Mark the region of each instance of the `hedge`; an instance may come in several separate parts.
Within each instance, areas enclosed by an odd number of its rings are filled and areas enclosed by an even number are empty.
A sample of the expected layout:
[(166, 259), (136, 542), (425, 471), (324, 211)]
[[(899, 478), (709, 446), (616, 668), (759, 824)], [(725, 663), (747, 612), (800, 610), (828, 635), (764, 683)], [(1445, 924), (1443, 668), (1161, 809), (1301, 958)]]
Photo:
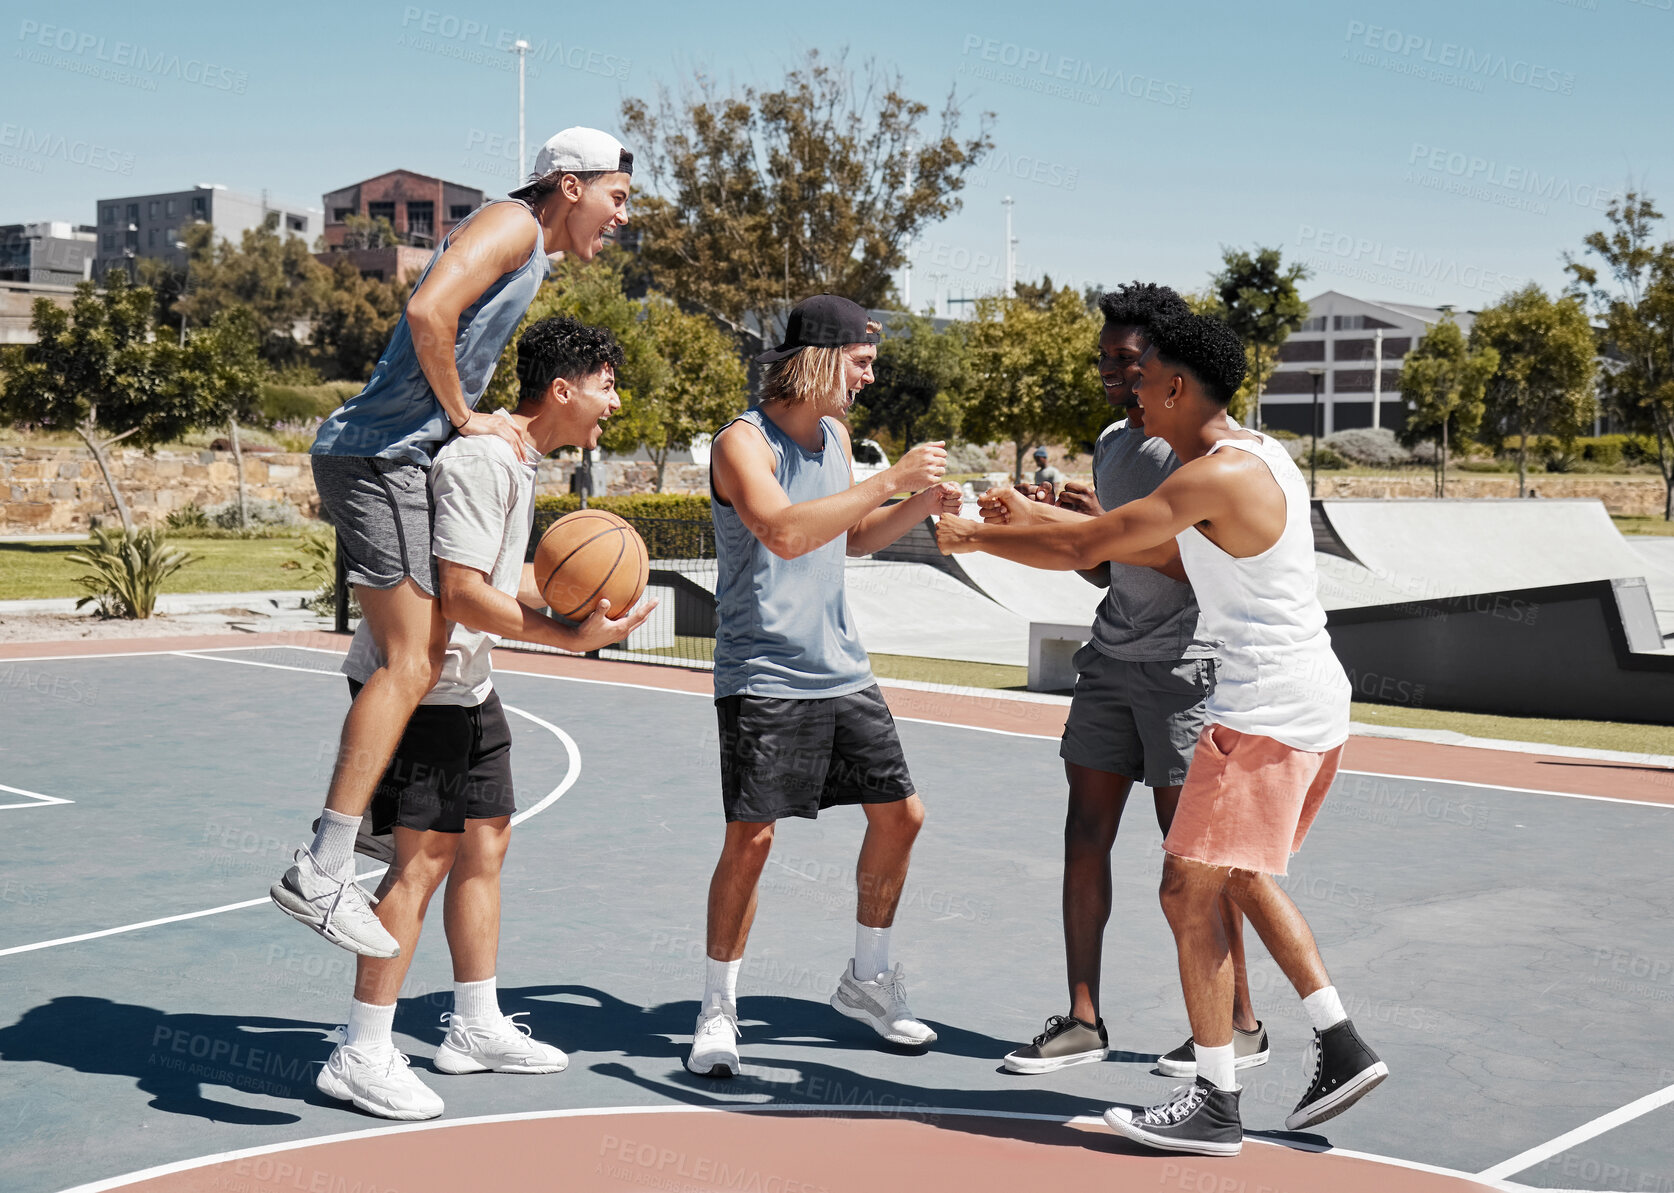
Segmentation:
[[(654, 560), (671, 559), (714, 558), (716, 554), (709, 502), (707, 496), (684, 494), (646, 494), (596, 497), (589, 500), (589, 508), (615, 513), (633, 525), (645, 540), (649, 557)], [(538, 496), (535, 503), (535, 516), (529, 556), (532, 560), (534, 546), (548, 527), (560, 517), (580, 508), (579, 498), (573, 495)]]

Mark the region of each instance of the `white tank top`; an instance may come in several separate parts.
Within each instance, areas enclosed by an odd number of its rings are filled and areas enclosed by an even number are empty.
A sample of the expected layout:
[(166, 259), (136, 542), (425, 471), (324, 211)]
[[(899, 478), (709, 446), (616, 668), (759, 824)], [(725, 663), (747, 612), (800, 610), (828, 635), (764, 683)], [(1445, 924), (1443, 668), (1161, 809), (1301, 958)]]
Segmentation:
[(1209, 453), (1228, 447), (1250, 452), (1265, 463), (1282, 491), (1286, 505), (1285, 527), (1276, 543), (1259, 554), (1245, 558), (1232, 557), (1193, 526), (1176, 536), (1182, 561), (1200, 607), (1206, 634), (1220, 646), (1216, 685), (1207, 703), (1208, 720), (1240, 732), (1265, 736), (1297, 749), (1319, 752), (1334, 748), (1347, 740), (1351, 687), (1329, 641), (1324, 610), (1319, 602), (1308, 492), (1297, 466), (1276, 440), (1262, 434), (1259, 441), (1237, 438), (1219, 441)]

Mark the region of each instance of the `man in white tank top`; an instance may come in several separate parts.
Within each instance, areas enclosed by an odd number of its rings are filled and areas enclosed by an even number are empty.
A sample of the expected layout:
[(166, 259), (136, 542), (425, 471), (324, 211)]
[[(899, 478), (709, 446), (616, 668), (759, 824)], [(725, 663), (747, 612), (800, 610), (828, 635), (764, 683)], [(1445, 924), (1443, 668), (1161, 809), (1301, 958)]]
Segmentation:
[(1234, 1070), (1232, 964), (1217, 903), (1223, 892), (1238, 904), (1296, 989), (1315, 1029), (1311, 1084), (1285, 1126), (1299, 1130), (1341, 1113), (1388, 1076), (1388, 1068), (1357, 1035), (1328, 976), (1304, 917), (1274, 880), (1300, 846), (1331, 784), (1348, 730), (1349, 684), (1331, 649), (1317, 596), (1307, 491), (1297, 468), (1274, 440), (1232, 425), (1225, 410), (1246, 372), (1243, 345), (1222, 321), (1189, 314), (1154, 324), (1137, 387), (1148, 433), (1165, 439), (1183, 464), (1151, 494), (1094, 519), (1070, 519), (1009, 489), (992, 494), (1008, 511), (1005, 525), (942, 517), (937, 536), (944, 553), (985, 551), (1035, 567), (1084, 570), (1106, 560), (1161, 568), (1183, 565), (1221, 659), (1216, 685), (1167, 840), (1160, 900), (1174, 933), (1197, 1063), (1197, 1079), (1166, 1102), (1140, 1111), (1114, 1107), (1104, 1117), (1118, 1133), (1159, 1149), (1210, 1155), (1237, 1155), (1243, 1138)]

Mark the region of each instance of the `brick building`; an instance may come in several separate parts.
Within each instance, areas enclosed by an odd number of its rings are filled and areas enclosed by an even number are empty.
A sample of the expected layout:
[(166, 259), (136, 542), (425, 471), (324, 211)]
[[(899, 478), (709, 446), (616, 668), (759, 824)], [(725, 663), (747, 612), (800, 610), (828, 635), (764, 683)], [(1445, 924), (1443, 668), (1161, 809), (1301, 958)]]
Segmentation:
[(394, 170), (323, 195), (322, 204), (325, 213), (324, 234), (328, 249), (335, 250), (343, 247), (346, 229), (344, 220), (349, 214), (388, 219), (402, 245), (431, 250), (458, 223), (484, 202), (484, 191), (407, 170)]

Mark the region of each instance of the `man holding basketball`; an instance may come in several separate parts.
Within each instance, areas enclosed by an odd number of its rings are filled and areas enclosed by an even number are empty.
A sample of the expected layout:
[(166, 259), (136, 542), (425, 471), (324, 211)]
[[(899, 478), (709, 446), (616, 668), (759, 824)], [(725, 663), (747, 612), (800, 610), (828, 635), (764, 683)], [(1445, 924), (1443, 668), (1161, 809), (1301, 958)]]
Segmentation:
[(1151, 494), (1095, 518), (1066, 519), (1008, 489), (993, 498), (1008, 504), (1012, 525), (987, 525), (945, 516), (938, 527), (939, 546), (950, 554), (982, 549), (1038, 568), (1085, 569), (1107, 560), (1160, 568), (1182, 566), (1192, 584), (1209, 635), (1221, 645), (1217, 681), (1167, 839), (1160, 899), (1176, 940), (1181, 981), (1193, 1036), (1197, 1077), (1168, 1101), (1139, 1111), (1112, 1107), (1104, 1119), (1118, 1133), (1158, 1149), (1208, 1155), (1237, 1155), (1242, 1141), (1233, 1037), (1232, 963), (1219, 903), (1223, 893), (1239, 904), (1296, 990), (1315, 1029), (1310, 1083), (1285, 1127), (1296, 1131), (1341, 1113), (1387, 1077), (1389, 1069), (1358, 1036), (1328, 975), (1305, 919), (1271, 876), (1283, 874), (1324, 802), (1348, 734), (1350, 685), (1331, 647), (1317, 593), (1308, 491), (1294, 463), (1275, 440), (1232, 424), (1225, 412), (1246, 371), (1243, 345), (1223, 321), (1190, 314), (1158, 320), (1151, 327), (1136, 386), (1148, 432), (1166, 439), (1183, 464)]
[[(345, 1034), (316, 1079), (321, 1091), (383, 1117), (420, 1120), (442, 1114), (443, 1101), (412, 1073), (390, 1037), (396, 1003), (431, 898), (446, 878), (445, 923), (454, 976), (454, 1004), (435, 1064), (441, 1072), (557, 1073), (568, 1063), (562, 1051), (534, 1040), (499, 1009), (495, 987), (502, 869), (514, 806), (510, 756), (511, 736), (491, 675), (491, 650), (502, 635), (582, 653), (618, 641), (643, 622), (651, 606), (613, 621), (606, 603), (576, 627), (538, 613), (545, 605), (525, 557), (532, 522), (536, 466), (543, 456), (561, 446), (596, 447), (602, 421), (621, 407), (613, 379), (623, 353), (611, 333), (556, 316), (529, 326), (518, 343), (519, 405), (487, 416), (514, 432), (512, 440), (489, 434), (454, 438), (440, 448), (429, 471), (441, 612), (451, 625), (440, 677), (415, 710), (375, 791), (371, 809), (375, 828), (393, 827), (395, 858), (378, 888), (376, 916), (400, 947), (394, 958), (360, 957)], [(344, 665), (354, 698), (384, 661), (368, 623), (361, 622)]]
[[(1089, 643), (1074, 656), (1077, 679), (1060, 749), (1069, 789), (1064, 835), (1062, 910), (1070, 1004), (1069, 1014), (1049, 1017), (1041, 1034), (1003, 1059), (1012, 1072), (1036, 1074), (1106, 1059), (1109, 1038), (1099, 1011), (1103, 935), (1112, 911), (1111, 853), (1129, 792), (1137, 780), (1152, 788), (1157, 822), (1166, 837), (1206, 712), (1204, 703), (1214, 685), (1215, 649), (1202, 633), (1198, 607), (1184, 573), (1106, 562), (1081, 575), (1108, 591), (1096, 614)], [(1159, 319), (1191, 313), (1183, 300), (1169, 287), (1134, 282), (1102, 296), (1097, 366), (1108, 403), (1127, 415), (1101, 432), (1093, 453), (1094, 490), (1071, 480), (1056, 501), (1058, 509), (1080, 516), (1095, 516), (1153, 492), (1180, 464), (1165, 439), (1148, 436), (1135, 388), (1151, 325)], [(1238, 1069), (1265, 1063), (1269, 1054), (1266, 1034), (1252, 1012), (1245, 969), (1241, 915), (1228, 899), (1222, 908), (1235, 970), (1235, 1040)], [(1190, 1040), (1158, 1059), (1161, 1070), (1171, 1076), (1193, 1076), (1196, 1065)], [(992, 503), (982, 507), (985, 520), (1004, 524), (1008, 507)], [(1034, 489), (1027, 495), (1050, 502), (1050, 494)]]
[(432, 512), (427, 474), (437, 450), (451, 437), (498, 437), (515, 450), (525, 445), (506, 420), (474, 411), (506, 344), (512, 339), (549, 270), (548, 255), (562, 253), (590, 261), (625, 220), (633, 158), (613, 136), (595, 129), (570, 128), (550, 138), (537, 155), (535, 177), (504, 200), (484, 204), (451, 230), (430, 259), (367, 386), (324, 420), (310, 452), (323, 514), (336, 529), (339, 550), (381, 660), (345, 717), (337, 760), (314, 837), (269, 891), (276, 906), (335, 944), (368, 957), (394, 957), (397, 947), (354, 882), (353, 854), (363, 815), (413, 712), (440, 679), (449, 631), (437, 599), (437, 575), (431, 549)]
[[(870, 383), (881, 330), (860, 305), (835, 295), (817, 295), (789, 312), (783, 344), (759, 358), (766, 367), (760, 403), (724, 427), (713, 440), (711, 502), (719, 559), (714, 680), (721, 754), (725, 842), (709, 887), (706, 986), (686, 1067), (699, 1075), (728, 1078), (739, 1072), (737, 980), (776, 821), (787, 816), (813, 817), (834, 804), (861, 804), (868, 822), (857, 865), (856, 949), (831, 999), (835, 1010), (868, 1024), (890, 1043), (922, 1047), (937, 1035), (910, 1012), (901, 967), (889, 965), (889, 934), (924, 811), (909, 775), (891, 716), (871, 673), (844, 593), (844, 555), (867, 555), (893, 542), (930, 514), (958, 511), (958, 488), (938, 483), (946, 468), (942, 444), (915, 446), (888, 470), (855, 484), (845, 418), (858, 391)], [(886, 509), (879, 508), (901, 489), (915, 495)]]

